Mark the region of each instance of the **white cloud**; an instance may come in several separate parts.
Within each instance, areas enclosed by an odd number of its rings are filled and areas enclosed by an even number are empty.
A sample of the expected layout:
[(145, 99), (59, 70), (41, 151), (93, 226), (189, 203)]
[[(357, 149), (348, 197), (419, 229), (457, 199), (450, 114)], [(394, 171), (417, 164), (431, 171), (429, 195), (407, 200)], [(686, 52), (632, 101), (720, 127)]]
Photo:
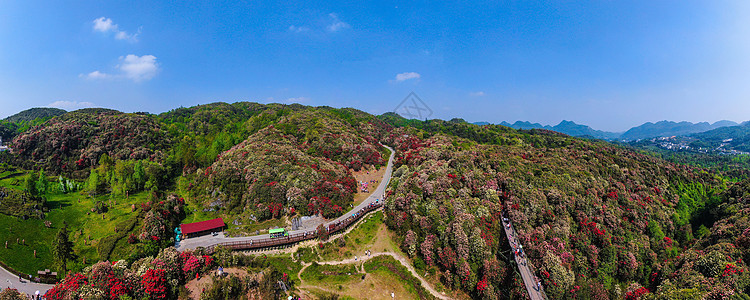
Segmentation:
[(94, 25), (94, 30), (102, 32), (115, 31), (116, 31), (118, 26), (115, 24), (113, 24), (112, 20), (108, 18), (102, 17), (98, 18), (93, 21)]
[(413, 72), (404, 72), (406, 73), (401, 73), (396, 75), (395, 80), (399, 82), (400, 82), (412, 79), (417, 79), (421, 78), (421, 75), (419, 73)]
[(350, 25), (349, 24), (342, 21), (338, 18), (337, 14), (333, 13), (330, 13), (329, 16), (332, 20), (331, 24), (327, 26), (328, 31), (332, 32), (336, 32), (350, 27)]
[(119, 40), (125, 40), (133, 42), (138, 42), (137, 38), (140, 34), (141, 32), (141, 28), (139, 28), (137, 32), (133, 34), (131, 34), (125, 31), (119, 31), (115, 34), (115, 38)]
[(137, 32), (133, 34), (127, 32), (123, 30), (119, 30), (118, 25), (114, 23), (111, 19), (103, 17), (99, 18), (94, 20), (93, 23), (93, 29), (100, 32), (105, 33), (113, 32), (116, 39), (121, 40), (125, 40), (133, 42), (137, 42), (137, 38), (141, 31), (140, 27)]
[(129, 55), (119, 57), (120, 63), (115, 67), (120, 71), (114, 74), (107, 73), (96, 70), (87, 74), (79, 74), (79, 77), (91, 80), (118, 79), (124, 78), (139, 82), (151, 79), (159, 73), (159, 65), (155, 56), (151, 55), (146, 55), (140, 56), (129, 54)]
[(287, 29), (291, 32), (298, 33), (306, 32), (310, 30), (310, 29), (304, 26), (298, 26), (292, 25)]
[(469, 95), (473, 97), (480, 97), (485, 96), (485, 93), (482, 91), (479, 91), (475, 92), (470, 92)]
[(95, 107), (94, 103), (88, 102), (68, 101), (64, 101), (60, 100), (54, 102), (47, 105), (47, 107), (51, 107), (63, 109), (69, 111), (85, 108)]
[(139, 56), (131, 54), (120, 58), (121, 63), (117, 66), (122, 72), (125, 77), (134, 81), (138, 82), (151, 79), (158, 73), (159, 69), (158, 63), (156, 61), (156, 57), (152, 55), (147, 55)]
[(111, 77), (110, 75), (97, 70), (86, 74), (79, 74), (79, 77), (93, 80), (100, 79), (105, 79)]

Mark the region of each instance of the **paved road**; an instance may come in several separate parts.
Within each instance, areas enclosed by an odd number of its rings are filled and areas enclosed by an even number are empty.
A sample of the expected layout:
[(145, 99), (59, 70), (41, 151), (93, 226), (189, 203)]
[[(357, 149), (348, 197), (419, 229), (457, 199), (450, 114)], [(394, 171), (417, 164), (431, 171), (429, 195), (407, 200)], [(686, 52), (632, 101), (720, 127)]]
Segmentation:
[[(221, 243), (228, 242), (239, 242), (256, 241), (269, 238), (267, 234), (253, 236), (239, 237), (234, 237), (230, 238), (225, 236), (223, 232), (215, 236), (211, 235), (186, 239), (180, 242), (176, 248), (180, 251), (192, 249), (199, 247), (207, 247)], [(324, 223), (326, 228), (331, 224), (344, 220), (377, 200), (383, 201), (384, 192), (390, 181), (392, 172), (393, 162), (395, 151), (390, 147), (382, 145), (391, 151), (387, 166), (383, 178), (374, 192), (366, 199), (346, 213), (334, 220)], [(299, 230), (289, 231), (289, 235), (308, 232), (312, 235), (314, 230), (304, 230)]]
[[(524, 253), (523, 258), (514, 255), (514, 258), (518, 266), (519, 271), (528, 293), (531, 300), (547, 300), (546, 296), (541, 288), (537, 284), (536, 278), (528, 262)], [(521, 246), (517, 239), (517, 233), (509, 220), (503, 226), (504, 230), (513, 250), (517, 247)]]
[[(376, 252), (378, 253), (373, 253), (369, 256), (358, 256), (357, 261), (353, 258), (338, 261), (316, 262), (319, 264), (324, 265), (357, 264), (357, 269), (359, 272), (361, 264), (370, 259), (379, 256), (390, 256), (397, 260), (409, 270), (421, 283), (424, 288), (436, 298), (446, 300), (451, 299), (444, 294), (437, 291), (420, 276), (413, 267), (406, 259), (399, 255), (391, 252)], [(298, 277), (302, 280), (301, 274), (310, 264), (306, 264), (299, 272)], [(300, 286), (304, 286), (304, 282), (302, 282)]]
[(41, 296), (44, 294), (50, 289), (55, 285), (46, 284), (42, 284), (31, 282), (27, 278), (20, 282), (18, 276), (1, 267), (0, 268), (0, 288), (4, 289), (7, 288), (12, 288), (16, 289), (20, 292), (30, 295), (34, 295), (36, 291), (39, 291)]

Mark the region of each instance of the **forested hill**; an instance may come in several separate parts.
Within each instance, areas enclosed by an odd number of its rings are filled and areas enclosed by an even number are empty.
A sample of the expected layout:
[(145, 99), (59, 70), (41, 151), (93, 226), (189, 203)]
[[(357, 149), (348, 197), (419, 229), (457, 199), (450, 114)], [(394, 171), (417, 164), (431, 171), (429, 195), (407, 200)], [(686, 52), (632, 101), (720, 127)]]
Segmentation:
[[(173, 153), (185, 163), (183, 174), (192, 179), (190, 193), (193, 199), (223, 210), (230, 214), (243, 213), (245, 217), (261, 220), (278, 217), (291, 211), (306, 214), (322, 213), (326, 217), (338, 216), (351, 203), (357, 184), (350, 171), (383, 166), (388, 155), (378, 141), (390, 127), (373, 116), (353, 109), (336, 109), (325, 107), (312, 108), (299, 105), (261, 105), (244, 103), (231, 105), (217, 104), (212, 106), (226, 113), (219, 118), (238, 121), (223, 122), (224, 129), (220, 133), (214, 132), (221, 126), (206, 117), (201, 124), (191, 124), (197, 119), (191, 119), (188, 125), (180, 121), (170, 124), (170, 130), (173, 134), (186, 133)], [(236, 105), (246, 106), (251, 110), (249, 118), (244, 119), (231, 111)], [(193, 109), (196, 115), (202, 114), (207, 108)]]
[(66, 111), (61, 109), (53, 108), (31, 108), (8, 117), (4, 120), (0, 120), (0, 138), (7, 142), (14, 138), (17, 135), (26, 131), (32, 127), (40, 124), (56, 116), (63, 115)]
[[(88, 179), (84, 189), (95, 194), (124, 194), (142, 190), (177, 192), (207, 217), (223, 216), (228, 223), (239, 224), (319, 213), (327, 217), (340, 216), (351, 203), (358, 185), (351, 172), (383, 166), (388, 154), (381, 142), (396, 149), (395, 167), (385, 206), (385, 220), (401, 247), (418, 268), (435, 272), (446, 287), (462, 290), (475, 299), (522, 298), (525, 290), (507, 260), (509, 246), (502, 233), (501, 213), (506, 210), (519, 232), (519, 236), (551, 299), (635, 299), (649, 293), (659, 299), (688, 298), (746, 293), (750, 277), (729, 244), (741, 245), (744, 192), (722, 176), (702, 169), (668, 162), (609, 143), (576, 138), (545, 129), (518, 130), (500, 125), (473, 125), (461, 120), (408, 120), (392, 113), (374, 116), (355, 109), (241, 102), (232, 104), (220, 103), (177, 109), (159, 115), (129, 114), (108, 110), (88, 110), (65, 113), (27, 131), (13, 141), (14, 153), (12, 162), (19, 166)], [(171, 232), (160, 232), (157, 236), (168, 239)], [(242, 225), (230, 225), (237, 232), (242, 232)], [(710, 261), (700, 253), (714, 253)]]
[(103, 153), (117, 160), (146, 159), (160, 161), (164, 161), (164, 152), (171, 143), (170, 138), (153, 115), (128, 114), (106, 109), (85, 109), (67, 113), (54, 118), (19, 135), (11, 143), (19, 165), (28, 169), (44, 169), (53, 173), (73, 174), (82, 177), (81, 170), (88, 177), (88, 167), (97, 165)]
[(691, 140), (690, 145), (696, 148), (704, 147), (705, 148), (713, 149), (721, 147), (722, 149), (729, 150), (735, 150), (745, 152), (750, 152), (750, 124), (744, 123), (742, 125), (720, 128), (705, 132), (694, 134), (690, 136)]
[(32, 109), (25, 110), (18, 113), (10, 116), (4, 119), (4, 121), (13, 122), (32, 121), (36, 119), (46, 119), (64, 114), (67, 111), (57, 108), (30, 108)]

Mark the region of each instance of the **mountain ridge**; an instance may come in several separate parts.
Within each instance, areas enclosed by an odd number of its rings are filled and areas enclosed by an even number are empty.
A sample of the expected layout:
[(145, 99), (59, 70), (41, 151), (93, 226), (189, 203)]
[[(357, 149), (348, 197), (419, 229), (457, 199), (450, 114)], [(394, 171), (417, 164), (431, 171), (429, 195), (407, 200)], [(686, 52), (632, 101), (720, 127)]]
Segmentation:
[[(704, 132), (724, 127), (728, 127), (742, 125), (735, 122), (727, 120), (721, 120), (713, 123), (705, 122), (694, 123), (686, 121), (677, 122), (664, 120), (655, 122), (647, 122), (638, 126), (633, 127), (623, 132), (614, 132), (598, 130), (594, 129), (589, 126), (573, 122), (575, 121), (563, 120), (555, 126), (545, 125), (518, 120), (512, 124), (504, 121), (498, 124), (516, 129), (542, 129), (551, 130), (577, 137), (589, 137), (606, 140), (618, 140), (631, 141), (640, 139), (673, 136), (687, 135)], [(488, 122), (474, 122), (471, 124), (480, 125), (492, 125)], [(747, 125), (748, 121), (741, 124)]]

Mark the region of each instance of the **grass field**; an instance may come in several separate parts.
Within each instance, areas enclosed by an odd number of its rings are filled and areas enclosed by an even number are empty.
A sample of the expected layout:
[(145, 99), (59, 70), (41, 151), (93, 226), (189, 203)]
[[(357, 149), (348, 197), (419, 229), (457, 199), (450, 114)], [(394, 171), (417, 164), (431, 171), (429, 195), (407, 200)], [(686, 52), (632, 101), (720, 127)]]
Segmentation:
[[(318, 251), (323, 261), (337, 260), (352, 257), (355, 255), (359, 256), (363, 255), (365, 250), (371, 249), (374, 245), (375, 240), (378, 232), (383, 225), (383, 213), (380, 211), (366, 217), (348, 234), (342, 237), (334, 238), (333, 242), (324, 244), (323, 248)], [(343, 239), (343, 243), (336, 240)]]
[(307, 284), (319, 286), (326, 286), (332, 289), (336, 289), (338, 285), (346, 285), (349, 283), (360, 279), (362, 274), (358, 272), (353, 264), (341, 265), (321, 265), (314, 263), (306, 268), (304, 272), (300, 275)]
[[(67, 223), (70, 238), (74, 245), (74, 252), (79, 258), (68, 265), (75, 270), (85, 267), (105, 256), (112, 260), (128, 257), (133, 247), (122, 238), (117, 240), (113, 237), (127, 237), (128, 229), (138, 230), (138, 210), (133, 211), (131, 205), (135, 204), (138, 209), (147, 199), (148, 193), (132, 194), (128, 199), (103, 196), (93, 198), (78, 192), (64, 194), (46, 195), (49, 211), (44, 220), (34, 219), (22, 220), (13, 216), (0, 215), (0, 260), (12, 268), (22, 272), (36, 274), (36, 270), (53, 269), (51, 249), (53, 240), (63, 223)], [(21, 176), (10, 177), (0, 180), (0, 186), (21, 190)], [(90, 211), (96, 201), (102, 201), (107, 204), (109, 210), (101, 215)], [(112, 242), (116, 246), (108, 253), (99, 253), (103, 242)], [(17, 239), (26, 241), (25, 245), (16, 244)], [(45, 225), (44, 221), (51, 221), (51, 229)], [(4, 173), (0, 173), (0, 178), (8, 176)], [(8, 248), (3, 247), (8, 240)], [(37, 250), (37, 258), (32, 254)], [(119, 232), (115, 233), (115, 227)]]
[(267, 262), (274, 267), (279, 271), (288, 275), (290, 281), (294, 282), (294, 285), (299, 285), (300, 281), (298, 274), (302, 267), (300, 263), (293, 261), (290, 256), (286, 255), (280, 256), (268, 256)]

